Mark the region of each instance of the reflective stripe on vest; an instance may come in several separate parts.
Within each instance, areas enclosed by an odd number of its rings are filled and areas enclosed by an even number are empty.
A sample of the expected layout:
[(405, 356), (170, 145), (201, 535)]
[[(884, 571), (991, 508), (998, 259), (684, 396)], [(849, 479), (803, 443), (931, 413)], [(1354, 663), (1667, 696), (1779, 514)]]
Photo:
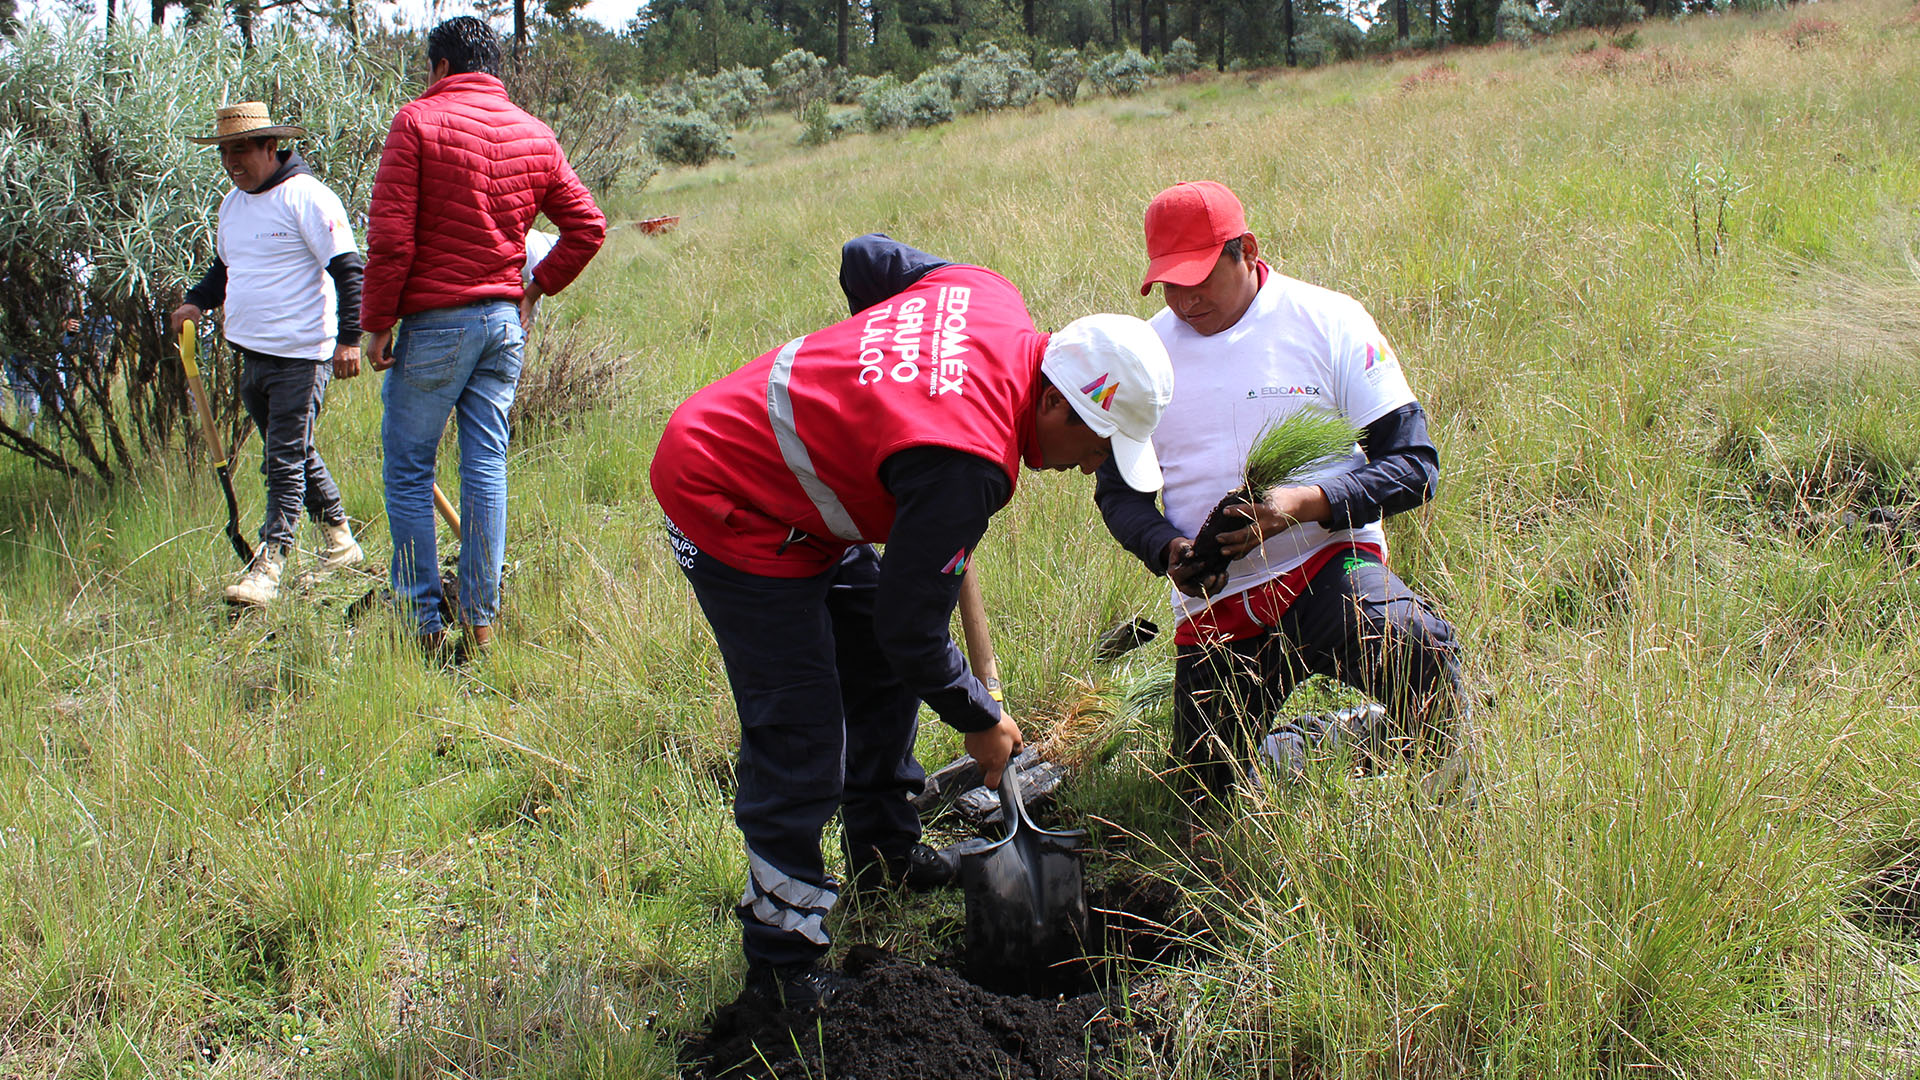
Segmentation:
[(769, 375), (767, 398), (768, 415), (782, 457), (834, 537), (851, 542), (859, 542), (864, 539), (837, 495), (816, 473), (808, 450), (796, 430), (792, 405), (788, 389), (794, 360), (805, 339), (804, 335), (787, 343), (776, 356)]

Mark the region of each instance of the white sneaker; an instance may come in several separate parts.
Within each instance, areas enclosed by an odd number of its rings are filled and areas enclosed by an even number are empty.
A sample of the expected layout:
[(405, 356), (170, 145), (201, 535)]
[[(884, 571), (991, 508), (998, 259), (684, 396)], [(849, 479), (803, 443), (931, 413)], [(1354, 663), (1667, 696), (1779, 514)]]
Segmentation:
[(320, 571), (328, 571), (364, 562), (364, 552), (355, 539), (348, 520), (335, 524), (321, 523), (320, 527), (326, 545), (318, 554)]
[(258, 550), (253, 562), (236, 582), (226, 587), (225, 597), (228, 603), (261, 607), (278, 598), (280, 581), (287, 557), (286, 548), (276, 545), (267, 545)]

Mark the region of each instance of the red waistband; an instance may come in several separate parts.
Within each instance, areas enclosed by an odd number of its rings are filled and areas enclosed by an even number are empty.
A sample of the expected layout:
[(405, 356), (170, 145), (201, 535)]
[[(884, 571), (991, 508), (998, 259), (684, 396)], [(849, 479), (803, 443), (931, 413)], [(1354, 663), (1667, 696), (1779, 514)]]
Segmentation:
[(1178, 623), (1174, 639), (1177, 645), (1214, 645), (1246, 639), (1274, 629), (1291, 604), (1305, 589), (1314, 576), (1337, 556), (1356, 552), (1370, 554), (1384, 563), (1384, 552), (1377, 544), (1347, 542), (1333, 544), (1316, 551), (1304, 562), (1269, 581), (1240, 593), (1217, 600), (1194, 616)]

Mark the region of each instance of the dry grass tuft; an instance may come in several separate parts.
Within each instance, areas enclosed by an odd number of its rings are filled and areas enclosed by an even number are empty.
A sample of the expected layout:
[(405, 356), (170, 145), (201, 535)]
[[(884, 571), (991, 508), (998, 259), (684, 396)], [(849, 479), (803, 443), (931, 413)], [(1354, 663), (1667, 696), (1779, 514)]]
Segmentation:
[(1782, 38), (1792, 49), (1800, 49), (1838, 38), (1841, 33), (1841, 26), (1832, 20), (1811, 16), (1802, 16), (1781, 33)]
[(1447, 61), (1437, 61), (1402, 81), (1400, 88), (1403, 93), (1408, 93), (1457, 84), (1460, 78), (1454, 65)]
[(1820, 380), (1848, 380), (1907, 370), (1920, 361), (1920, 260), (1908, 254), (1905, 273), (1832, 267), (1802, 260), (1792, 261), (1783, 269), (1793, 277), (1807, 302), (1800, 309), (1772, 314), (1766, 319), (1772, 344), (1784, 362), (1797, 373)]
[(552, 434), (569, 429), (586, 416), (613, 407), (626, 389), (629, 358), (616, 354), (610, 342), (575, 324), (543, 336), (537, 349), (530, 349), (509, 419), (516, 441), (534, 434)]
[(1658, 85), (1689, 81), (1724, 74), (1724, 64), (1704, 61), (1668, 50), (1657, 48), (1645, 53), (1630, 52), (1615, 45), (1607, 44), (1571, 55), (1563, 67), (1569, 74), (1593, 77), (1597, 76), (1627, 78)]

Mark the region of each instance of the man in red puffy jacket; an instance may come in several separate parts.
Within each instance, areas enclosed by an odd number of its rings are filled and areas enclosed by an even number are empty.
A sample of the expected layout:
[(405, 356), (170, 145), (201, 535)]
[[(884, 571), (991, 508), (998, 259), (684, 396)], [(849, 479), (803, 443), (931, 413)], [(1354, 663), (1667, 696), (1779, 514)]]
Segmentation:
[[(606, 222), (549, 128), (510, 102), (500, 78), (501, 44), (487, 23), (464, 15), (441, 23), (428, 34), (429, 87), (394, 117), (384, 146), (371, 201), (361, 323), (372, 335), (370, 353), (375, 370), (392, 370), (382, 389), (385, 495), (393, 547), (391, 571), (395, 594), (414, 618), (422, 644), (436, 650), (445, 641), (432, 502), (437, 448), (450, 413), (459, 413), (462, 538), (457, 609), (470, 649), (486, 646), (497, 609), (506, 513), (507, 418), (523, 363), (524, 335), (539, 297), (562, 290), (584, 269), (604, 240)], [(537, 212), (557, 225), (561, 238), (522, 287), (525, 238)]]

